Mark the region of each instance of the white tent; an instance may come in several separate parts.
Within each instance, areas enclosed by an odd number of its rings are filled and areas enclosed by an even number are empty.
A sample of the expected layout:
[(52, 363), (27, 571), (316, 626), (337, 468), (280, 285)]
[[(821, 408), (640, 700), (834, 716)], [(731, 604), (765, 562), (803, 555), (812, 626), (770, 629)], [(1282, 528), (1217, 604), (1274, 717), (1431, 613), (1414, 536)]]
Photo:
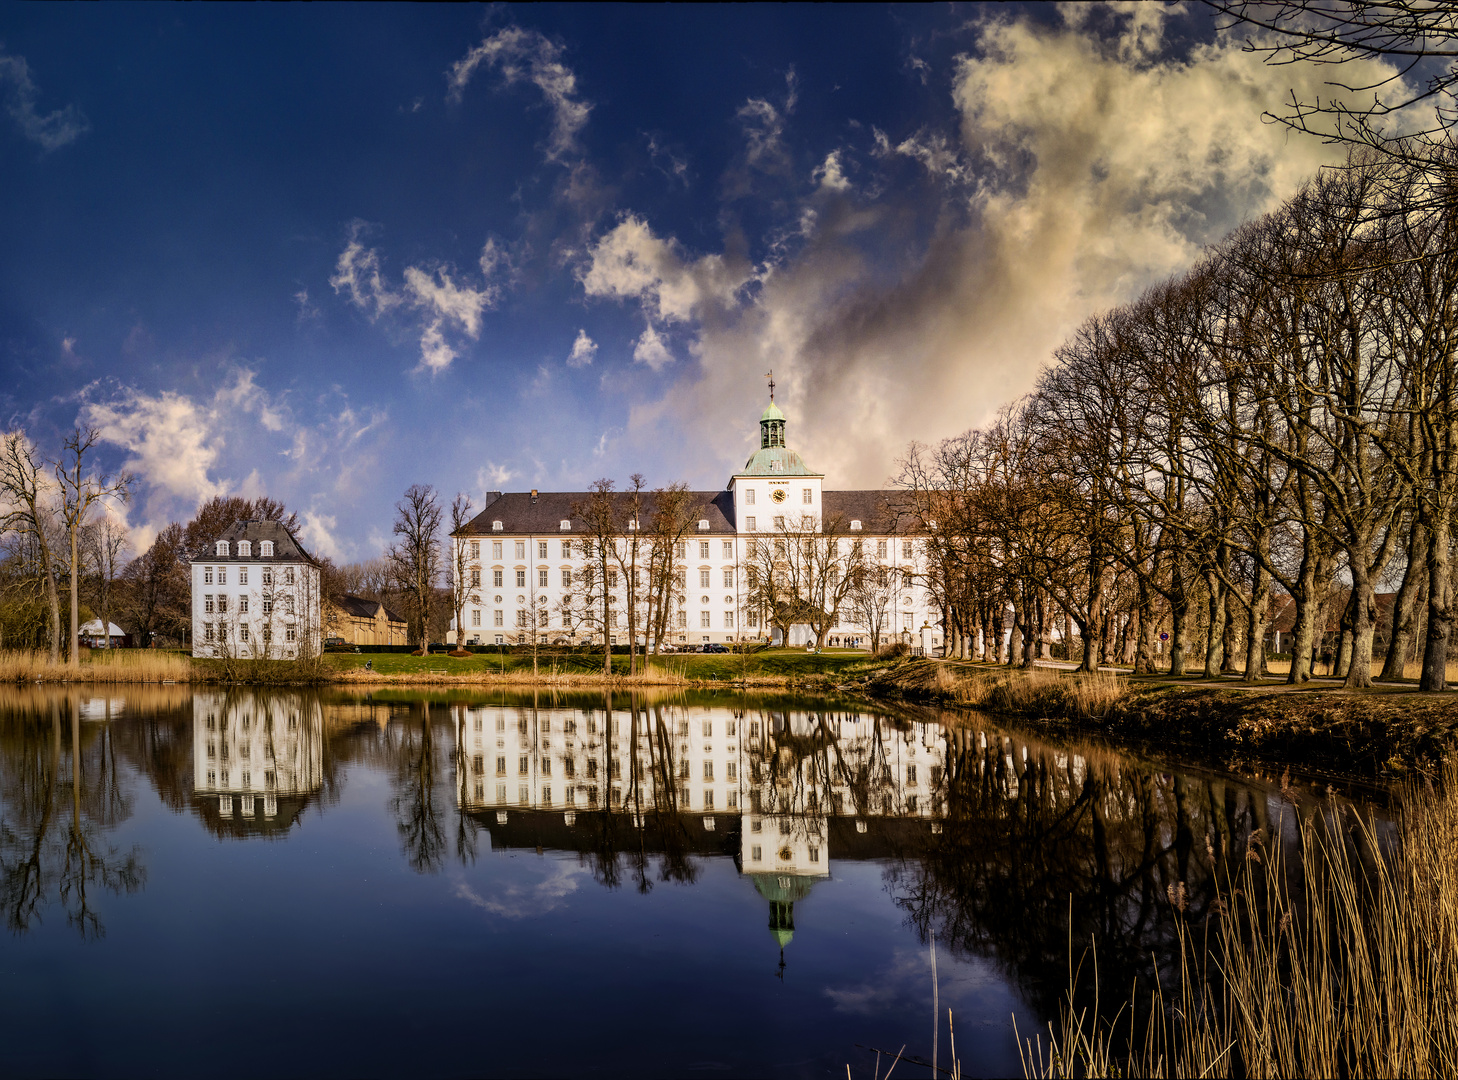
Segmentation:
[[(98, 641), (103, 637), (101, 620), (95, 619), (81, 625), (79, 629), (79, 636), (83, 639)], [(114, 643), (118, 643), (126, 636), (126, 632), (113, 623), (108, 623), (108, 635)]]

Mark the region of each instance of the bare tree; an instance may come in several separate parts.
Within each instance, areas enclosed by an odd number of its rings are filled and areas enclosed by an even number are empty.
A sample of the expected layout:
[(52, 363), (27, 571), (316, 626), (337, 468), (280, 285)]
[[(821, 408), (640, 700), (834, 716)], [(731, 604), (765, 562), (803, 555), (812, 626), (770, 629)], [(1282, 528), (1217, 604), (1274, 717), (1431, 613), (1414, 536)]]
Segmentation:
[(469, 556), (469, 541), (465, 539), (465, 531), (474, 515), (474, 509), (470, 498), (464, 493), (458, 493), (450, 507), (451, 526), (450, 530), (451, 548), (450, 584), (456, 632), (455, 655), (464, 655), (465, 631), (464, 614), (467, 603), (480, 603), (479, 596), (474, 590), (479, 587), (479, 567), (472, 568)]
[(62, 497), (61, 515), (68, 534), (70, 559), (69, 591), (70, 609), (69, 660), (72, 667), (79, 665), (79, 590), (81, 573), (80, 550), (80, 532), (91, 507), (101, 500), (110, 499), (126, 502), (134, 479), (127, 473), (114, 477), (107, 475), (84, 475), (84, 456), (94, 447), (100, 436), (93, 427), (76, 428), (65, 441), (62, 459), (55, 463), (54, 469)]
[(122, 556), (128, 544), (127, 532), (118, 521), (109, 515), (105, 515), (88, 529), (86, 540), (87, 553), (97, 577), (97, 594), (105, 644), (103, 648), (110, 648), (110, 624), (114, 586), (119, 575), (122, 563)]
[(55, 562), (48, 533), (55, 514), (53, 499), (42, 462), (24, 431), (17, 429), (6, 434), (0, 446), (0, 496), (4, 497), (3, 531), (19, 531), (33, 540), (49, 609), (49, 654), (52, 664), (59, 661), (61, 624)]
[(387, 555), (394, 580), (410, 599), (410, 630), (413, 641), (418, 642), (423, 653), (429, 650), (429, 618), (435, 594), (435, 585), (440, 573), (440, 543), (438, 534), (443, 520), (443, 512), (433, 485), (410, 485), (397, 505), (393, 532), (399, 539), (388, 550)]
[(619, 617), (616, 608), (618, 581), (618, 544), (621, 533), (614, 481), (602, 477), (591, 484), (587, 499), (572, 507), (572, 515), (584, 522), (585, 534), (582, 539), (582, 569), (574, 584), (575, 605), (583, 624), (589, 631), (600, 630), (604, 656), (604, 675), (612, 675), (611, 638)]

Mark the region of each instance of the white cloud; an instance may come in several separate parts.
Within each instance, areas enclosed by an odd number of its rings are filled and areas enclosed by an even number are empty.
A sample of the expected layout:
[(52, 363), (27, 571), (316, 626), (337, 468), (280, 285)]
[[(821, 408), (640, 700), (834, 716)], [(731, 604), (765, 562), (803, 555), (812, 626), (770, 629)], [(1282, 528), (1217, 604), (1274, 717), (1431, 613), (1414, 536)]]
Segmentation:
[(350, 224), (349, 239), (336, 264), (336, 272), (328, 279), (336, 294), (348, 290), (350, 302), (373, 318), (377, 318), (400, 304), (403, 299), (386, 285), (382, 275), (378, 253), (372, 248), (366, 248), (360, 239), (365, 231), (364, 223), (356, 221)]
[(523, 80), (534, 85), (542, 94), (553, 114), (553, 125), (546, 154), (547, 160), (556, 161), (578, 150), (577, 136), (588, 120), (592, 106), (579, 98), (576, 75), (561, 60), (563, 49), (538, 32), (513, 25), (506, 27), (485, 39), (452, 67), (448, 75), (448, 100), (460, 101), (468, 84), (478, 68), (498, 69), (508, 86)]
[(476, 487), (482, 491), (497, 491), (504, 490), (509, 481), (516, 476), (515, 472), (503, 465), (488, 461), (486, 465), (477, 471), (476, 480)]
[(456, 351), (445, 341), (441, 329), (442, 320), (436, 319), (424, 328), (420, 338), (421, 366), (435, 374), (449, 367), (457, 355)]
[(841, 149), (829, 153), (821, 165), (812, 170), (811, 178), (820, 188), (839, 193), (847, 192), (852, 186), (844, 174)]
[(569, 368), (579, 368), (587, 366), (592, 363), (598, 348), (597, 344), (589, 337), (584, 329), (579, 329), (571, 350), (566, 362)]
[(655, 372), (674, 360), (654, 326), (650, 322), (637, 341), (633, 354), (634, 361), (646, 365)]
[(89, 121), (74, 104), (43, 115), (37, 109), (38, 90), (33, 81), (25, 58), (0, 51), (0, 87), (7, 87), (5, 94), (7, 112), (16, 123), (25, 137), (41, 146), (44, 151), (52, 151), (73, 142), (89, 130)]
[[(631, 214), (589, 250), (589, 268), (580, 278), (588, 296), (635, 298), (655, 325), (685, 324), (695, 376), (673, 380), (659, 400), (638, 405), (628, 435), (646, 444), (675, 419), (702, 436), (681, 469), (707, 469), (742, 452), (751, 437), (761, 372), (775, 368), (796, 448), (846, 486), (883, 484), (910, 438), (935, 439), (986, 422), (999, 405), (1025, 392), (1057, 346), (1090, 313), (1130, 300), (1151, 283), (1190, 265), (1205, 245), (1276, 204), (1340, 151), (1260, 121), (1295, 85), (1300, 95), (1326, 94), (1320, 69), (1267, 66), (1229, 38), (1173, 58), (1157, 51), (1165, 8), (1109, 9), (1102, 39), (1079, 24), (1077, 9), (1062, 9), (1071, 21), (1052, 27), (996, 15), (977, 24), (978, 46), (953, 64), (948, 115), (940, 122), (897, 134), (874, 133), (870, 152), (881, 174), (837, 201), (817, 200), (813, 231), (800, 203), (786, 209), (772, 262), (762, 269), (708, 272), (713, 254), (690, 262), (672, 236), (658, 236)], [(906, 182), (904, 162), (914, 162), (936, 187)], [(927, 222), (927, 240), (914, 248), (895, 239), (915, 235), (914, 221)], [(754, 107), (763, 132), (772, 112)]]
[(335, 536), (338, 527), (337, 516), (309, 510), (301, 514), (301, 523), (300, 534), (307, 548), (317, 554), (321, 554), (337, 562), (345, 559), (343, 547)]

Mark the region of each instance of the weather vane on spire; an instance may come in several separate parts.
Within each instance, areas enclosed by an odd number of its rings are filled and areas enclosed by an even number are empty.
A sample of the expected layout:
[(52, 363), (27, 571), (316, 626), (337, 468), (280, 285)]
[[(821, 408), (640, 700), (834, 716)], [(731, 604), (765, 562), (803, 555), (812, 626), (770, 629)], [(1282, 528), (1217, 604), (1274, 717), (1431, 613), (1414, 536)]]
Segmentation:
[(774, 382), (772, 369), (764, 375), (768, 382), (769, 391), (771, 402), (773, 402), (774, 398), (775, 380)]

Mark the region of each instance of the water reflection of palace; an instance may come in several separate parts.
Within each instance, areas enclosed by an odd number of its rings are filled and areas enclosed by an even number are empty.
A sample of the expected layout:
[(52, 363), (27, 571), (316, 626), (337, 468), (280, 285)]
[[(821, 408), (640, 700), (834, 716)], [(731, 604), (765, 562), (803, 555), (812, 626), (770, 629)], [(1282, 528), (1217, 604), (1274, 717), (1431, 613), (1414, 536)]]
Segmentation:
[(254, 694), (220, 691), (195, 693), (193, 714), (194, 795), (205, 820), (217, 833), (242, 834), (284, 831), (295, 823), (310, 798), (323, 784), (323, 716), (318, 697), (296, 693)]
[(619, 843), (671, 857), (715, 853), (730, 855), (770, 906), (770, 929), (782, 947), (794, 932), (793, 904), (829, 875), (832, 851), (860, 858), (883, 857), (937, 831), (945, 808), (946, 732), (939, 723), (910, 723), (840, 711), (766, 710), (665, 706), (634, 708), (546, 708), (482, 706), (456, 710), (460, 771), (457, 795), (460, 805), (483, 821), (498, 846), (599, 847), (604, 824), (637, 836)]

